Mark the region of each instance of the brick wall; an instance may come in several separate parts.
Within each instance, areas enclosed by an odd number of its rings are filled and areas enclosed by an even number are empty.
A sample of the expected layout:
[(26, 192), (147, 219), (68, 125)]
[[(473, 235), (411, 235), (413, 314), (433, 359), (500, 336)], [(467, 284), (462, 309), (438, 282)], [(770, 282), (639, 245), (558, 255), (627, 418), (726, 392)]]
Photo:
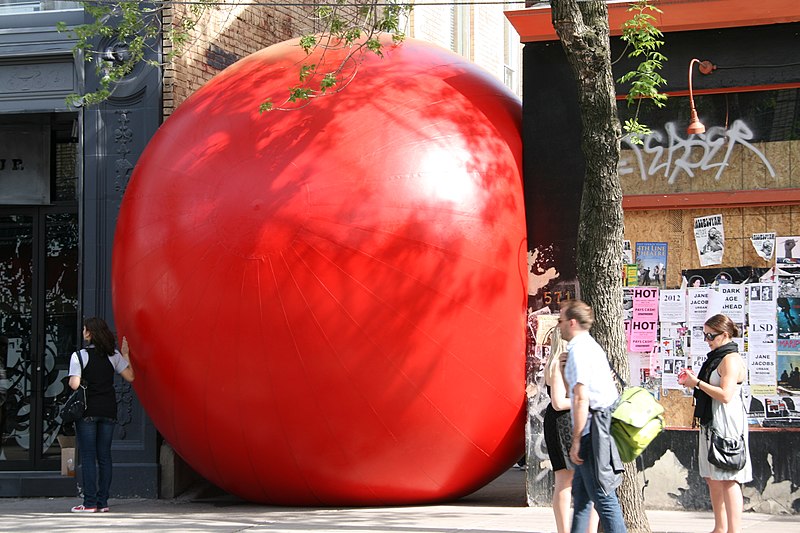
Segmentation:
[[(189, 45), (164, 68), (164, 119), (168, 117), (185, 99), (227, 66), (248, 55), (272, 44), (318, 30), (312, 16), (313, 8), (292, 6), (268, 6), (236, 5), (235, 0), (227, 0), (224, 4), (205, 12), (190, 37)], [(502, 82), (504, 71), (504, 37), (503, 26), (505, 19), (501, 5), (471, 6), (468, 27), (470, 48), (462, 54), (484, 68)], [(447, 49), (453, 49), (453, 24), (450, 6), (417, 6), (410, 15), (408, 36), (433, 43)], [(188, 9), (187, 5), (175, 4), (164, 8), (164, 28), (181, 21)], [(167, 40), (163, 43), (165, 55), (171, 50), (171, 43)], [(515, 92), (520, 93), (519, 88), (514, 86)]]
[(503, 82), (504, 66), (504, 24), (506, 20), (501, 8), (496, 5), (474, 5), (473, 10), (473, 32), (472, 47), (473, 61), (484, 68), (499, 80)]
[(430, 5), (418, 6), (411, 11), (408, 36), (414, 38), (435, 44), (446, 49), (452, 49), (452, 22), (451, 7), (447, 5), (438, 6)]
[[(226, 0), (226, 5), (220, 5), (205, 12), (191, 34), (189, 42), (182, 53), (177, 56), (164, 68), (164, 94), (163, 107), (165, 120), (185, 99), (227, 66), (248, 55), (270, 45), (314, 31), (314, 21), (311, 15), (312, 9), (293, 6), (269, 6), (235, 5), (234, 0)], [(168, 28), (174, 23), (179, 24), (189, 6), (176, 4), (165, 8), (164, 17), (164, 27)], [(165, 55), (171, 50), (171, 43), (167, 40), (163, 43)]]

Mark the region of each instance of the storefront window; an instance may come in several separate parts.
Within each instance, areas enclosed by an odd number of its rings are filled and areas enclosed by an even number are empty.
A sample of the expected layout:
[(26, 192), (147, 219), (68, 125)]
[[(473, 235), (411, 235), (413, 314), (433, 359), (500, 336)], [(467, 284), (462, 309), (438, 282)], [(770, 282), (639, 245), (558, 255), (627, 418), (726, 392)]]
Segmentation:
[(77, 115), (72, 113), (54, 113), (56, 114), (4, 115), (0, 125), (0, 205), (46, 205), (65, 202), (74, 202), (77, 198), (78, 176), (80, 172)]
[(52, 192), (54, 202), (73, 201), (77, 200), (78, 168), (78, 145), (77, 141), (70, 138), (61, 138), (56, 134), (55, 144), (54, 179), (54, 186)]
[[(643, 106), (639, 119), (653, 130), (652, 135), (646, 137), (642, 146), (623, 140), (619, 169), (624, 195), (796, 188), (800, 185), (800, 89), (779, 90), (703, 95), (695, 95), (695, 104), (700, 120), (706, 127), (706, 134), (689, 135), (685, 132), (689, 121), (689, 102), (687, 97), (671, 97), (666, 108), (658, 109), (653, 106)], [(619, 114), (622, 121), (632, 116), (634, 109), (620, 101)]]

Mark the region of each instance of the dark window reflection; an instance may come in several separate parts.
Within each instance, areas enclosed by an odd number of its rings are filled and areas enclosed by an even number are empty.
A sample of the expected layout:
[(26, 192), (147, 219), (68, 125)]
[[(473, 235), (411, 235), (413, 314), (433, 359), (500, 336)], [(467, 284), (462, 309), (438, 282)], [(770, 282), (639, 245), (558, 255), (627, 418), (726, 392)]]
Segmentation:
[(33, 217), (22, 215), (0, 215), (0, 335), (3, 339), (6, 372), (9, 385), (6, 401), (0, 408), (0, 460), (27, 460), (30, 442), (31, 348), (33, 284)]
[(47, 214), (46, 221), (45, 318), (45, 332), (46, 340), (43, 369), (43, 388), (45, 392), (43, 407), (43, 451), (45, 455), (55, 455), (59, 453), (58, 446), (52, 446), (60, 428), (58, 407), (68, 394), (68, 373), (69, 357), (79, 344), (78, 331), (78, 222), (76, 213)]
[[(721, 127), (727, 131), (735, 121), (739, 121), (753, 133), (750, 142), (800, 140), (800, 89), (778, 90), (706, 95), (694, 95), (695, 105), (701, 122), (708, 128)], [(678, 131), (683, 132), (688, 125), (690, 104), (688, 97), (669, 97), (666, 107), (659, 109), (650, 104), (642, 105), (639, 114), (639, 121), (654, 130), (662, 130), (665, 124), (676, 123)], [(623, 122), (635, 114), (636, 108), (621, 100), (618, 104), (620, 120)]]

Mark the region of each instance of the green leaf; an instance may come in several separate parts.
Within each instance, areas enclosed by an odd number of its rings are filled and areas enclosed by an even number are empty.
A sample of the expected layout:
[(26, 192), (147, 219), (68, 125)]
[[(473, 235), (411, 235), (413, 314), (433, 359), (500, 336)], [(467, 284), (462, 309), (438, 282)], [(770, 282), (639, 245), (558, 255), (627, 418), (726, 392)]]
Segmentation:
[[(73, 95), (69, 99), (76, 105), (86, 106), (98, 103), (109, 97), (115, 85), (124, 79), (140, 63), (156, 66), (159, 62), (147, 56), (157, 47), (161, 34), (171, 46), (159, 59), (168, 62), (181, 54), (187, 46), (195, 45), (199, 21), (206, 11), (217, 8), (218, 0), (194, 0), (186, 5), (184, 13), (174, 15), (172, 25), (162, 26), (162, 11), (169, 2), (159, 3), (141, 2), (134, 0), (87, 0), (82, 3), (85, 11), (93, 20), (88, 23), (72, 27), (61, 21), (55, 26), (59, 31), (68, 33), (75, 39), (74, 52), (80, 52), (85, 61), (95, 63), (101, 88), (93, 94)], [(368, 52), (383, 57), (384, 40), (378, 37), (381, 32), (390, 33), (393, 44), (400, 43), (406, 38), (403, 29), (412, 6), (392, 0), (380, 3), (376, 0), (327, 0), (324, 4), (317, 6), (309, 17), (314, 26), (314, 33), (299, 38), (300, 46), (308, 56), (316, 50), (323, 50), (315, 65), (297, 65), (300, 84), (289, 89), (288, 102), (296, 102), (332, 93), (331, 88), (343, 89), (354, 78), (349, 74), (343, 77), (341, 72), (350, 72), (350, 64), (358, 64), (360, 55)], [(127, 57), (110, 61), (95, 48), (99, 40), (127, 44)], [(349, 47), (344, 57), (323, 67), (326, 49), (344, 46)], [(261, 112), (279, 108), (269, 99), (258, 106)], [(313, 90), (317, 73), (327, 72), (319, 81), (319, 86)]]
[(274, 109), (274, 105), (271, 99), (266, 100), (260, 104), (259, 108), (259, 112), (262, 113), (270, 111)]
[[(621, 84), (631, 84), (626, 99), (628, 105), (646, 98), (658, 107), (663, 107), (667, 98), (665, 94), (659, 92), (659, 87), (665, 85), (666, 81), (658, 72), (662, 67), (667, 58), (657, 50), (665, 43), (660, 39), (663, 35), (661, 31), (653, 25), (657, 18), (646, 11), (662, 12), (651, 4), (652, 0), (636, 0), (627, 11), (634, 13), (629, 20), (623, 23), (621, 39), (627, 43), (630, 50), (627, 57), (634, 58), (641, 58), (635, 69), (624, 74), (617, 80)], [(638, 122), (639, 107), (637, 107), (635, 116), (626, 122), (624, 128), (632, 142), (640, 141), (640, 137), (649, 133), (649, 129)]]
[(300, 38), (299, 44), (307, 54), (310, 54), (314, 47), (317, 43), (317, 38), (313, 35), (306, 35)]
[(367, 49), (379, 56), (383, 57), (382, 49), (382, 45), (379, 39), (375, 38), (370, 38), (366, 43)]
[(320, 84), (320, 89), (321, 93), (326, 93), (327, 89), (332, 87), (336, 85), (336, 77), (334, 73), (327, 73), (323, 78)]
[(316, 64), (312, 64), (308, 65), (302, 65), (300, 73), (300, 81), (305, 81), (315, 72), (316, 68)]
[(636, 118), (633, 118), (626, 120), (623, 126), (623, 130), (627, 133), (627, 137), (632, 144), (641, 145), (643, 144), (643, 137), (651, 134), (653, 132), (646, 125), (639, 123)]
[(309, 88), (296, 86), (289, 89), (289, 96), (288, 101), (293, 102), (300, 100), (308, 100), (311, 96), (313, 91)]

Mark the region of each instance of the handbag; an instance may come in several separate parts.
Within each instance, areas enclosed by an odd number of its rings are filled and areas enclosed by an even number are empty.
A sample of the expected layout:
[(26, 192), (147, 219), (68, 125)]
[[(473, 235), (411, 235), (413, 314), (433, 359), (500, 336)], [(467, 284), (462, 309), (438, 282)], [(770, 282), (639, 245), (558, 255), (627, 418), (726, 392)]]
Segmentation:
[(727, 438), (722, 436), (712, 427), (710, 430), (710, 435), (708, 451), (708, 462), (722, 470), (735, 471), (741, 470), (746, 464), (747, 459), (746, 448), (743, 434), (739, 435), (738, 438)]
[(69, 424), (74, 422), (82, 418), (88, 405), (87, 400), (87, 386), (86, 382), (83, 378), (84, 368), (80, 350), (77, 355), (81, 370), (81, 382), (78, 388), (73, 391), (62, 407), (61, 414), (62, 423)]
[[(747, 452), (743, 432), (736, 437), (730, 438), (722, 436), (712, 424), (709, 429), (708, 458), (709, 463), (722, 470), (731, 471), (737, 471), (742, 469), (746, 465), (747, 459)], [(743, 410), (743, 423), (746, 424), (746, 418)]]

